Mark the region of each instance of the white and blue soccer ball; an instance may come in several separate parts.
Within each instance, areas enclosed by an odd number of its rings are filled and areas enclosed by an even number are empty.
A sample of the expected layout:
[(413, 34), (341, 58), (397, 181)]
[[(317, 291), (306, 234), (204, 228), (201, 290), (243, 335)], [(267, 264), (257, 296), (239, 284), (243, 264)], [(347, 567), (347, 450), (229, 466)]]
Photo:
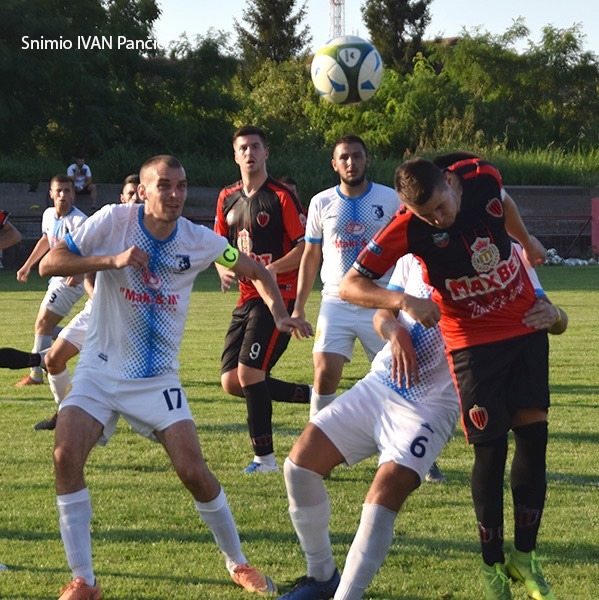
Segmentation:
[(371, 43), (357, 36), (341, 36), (330, 40), (315, 53), (311, 65), (311, 76), (313, 84), (318, 92), (324, 99), (337, 104), (347, 104), (361, 102), (367, 100), (373, 96), (380, 85), (384, 68), (379, 52)]

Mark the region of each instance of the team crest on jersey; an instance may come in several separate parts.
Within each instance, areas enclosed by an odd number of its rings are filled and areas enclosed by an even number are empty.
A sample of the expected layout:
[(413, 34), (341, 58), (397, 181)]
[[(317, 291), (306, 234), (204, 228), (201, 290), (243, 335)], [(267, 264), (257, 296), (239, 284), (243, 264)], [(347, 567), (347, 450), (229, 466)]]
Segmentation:
[(375, 218), (377, 219), (381, 219), (384, 217), (384, 213), (383, 206), (381, 205), (372, 205), (374, 213)]
[(498, 264), (500, 260), (500, 255), (499, 250), (495, 244), (492, 244), (490, 238), (477, 238), (471, 247), (473, 253), (471, 257), (471, 262), (475, 270), (479, 273), (486, 273), (494, 269)]
[(235, 214), (234, 210), (230, 210), (227, 214), (226, 218), (226, 222), (228, 226), (232, 226), (234, 222), (235, 218)]
[(256, 220), (259, 226), (263, 227), (263, 228), (267, 226), (270, 220), (270, 216), (268, 212), (264, 211), (259, 211), (256, 217)]
[(237, 246), (240, 251), (245, 254), (249, 254), (252, 250), (253, 246), (252, 240), (249, 231), (245, 229), (239, 231), (237, 239)]
[(177, 273), (181, 273), (186, 270), (190, 269), (190, 255), (185, 255), (177, 254), (175, 258), (176, 258), (176, 265), (175, 270)]
[(484, 430), (488, 423), (489, 417), (486, 408), (475, 405), (469, 410), (469, 416), (471, 421), (476, 428), (480, 430)]
[(499, 199), (495, 198), (490, 200), (486, 206), (486, 210), (490, 215), (498, 218), (503, 216), (503, 204)]
[(442, 232), (438, 233), (433, 233), (432, 238), (434, 243), (437, 247), (444, 248), (448, 246), (449, 242), (449, 234), (446, 232)]
[(351, 235), (359, 236), (364, 234), (366, 229), (365, 223), (357, 222), (350, 220), (347, 224), (345, 228), (345, 232)]
[(150, 289), (155, 291), (160, 289), (161, 285), (160, 277), (156, 274), (151, 272), (148, 269), (143, 272), (142, 277), (142, 281), (145, 286)]

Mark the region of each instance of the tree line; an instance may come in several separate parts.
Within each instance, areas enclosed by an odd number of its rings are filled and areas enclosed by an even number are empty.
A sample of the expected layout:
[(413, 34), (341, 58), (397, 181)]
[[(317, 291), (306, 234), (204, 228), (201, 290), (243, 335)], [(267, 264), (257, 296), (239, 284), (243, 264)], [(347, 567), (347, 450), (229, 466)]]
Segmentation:
[[(364, 0), (362, 11), (367, 31), (384, 58), (385, 72), (381, 88), (369, 102), (347, 106), (330, 105), (319, 98), (310, 82), (311, 40), (305, 5), (293, 0), (247, 0), (242, 21), (234, 23), (235, 35), (213, 30), (191, 40), (184, 36), (167, 49), (77, 48), (66, 50), (23, 49), (23, 38), (49, 40), (125, 36), (130, 39), (150, 39), (160, 10), (157, 0), (79, 0), (75, 5), (62, 0), (4, 0), (0, 31), (0, 151), (6, 156), (59, 156), (65, 161), (78, 152), (97, 157), (118, 147), (155, 152), (230, 157), (230, 135), (238, 125), (256, 123), (269, 131), (272, 145), (300, 152), (326, 148), (340, 135), (349, 132), (361, 135), (378, 155), (401, 157), (424, 148), (501, 148), (506, 150), (556, 147), (563, 150), (593, 151), (599, 142), (599, 64), (597, 55), (584, 50), (584, 36), (579, 24), (562, 30), (547, 24), (539, 44), (531, 41), (524, 21), (518, 20), (500, 36), (476, 28), (450, 40), (427, 40), (424, 32), (430, 20), (430, 0)], [(518, 53), (514, 46), (527, 40), (527, 49)]]

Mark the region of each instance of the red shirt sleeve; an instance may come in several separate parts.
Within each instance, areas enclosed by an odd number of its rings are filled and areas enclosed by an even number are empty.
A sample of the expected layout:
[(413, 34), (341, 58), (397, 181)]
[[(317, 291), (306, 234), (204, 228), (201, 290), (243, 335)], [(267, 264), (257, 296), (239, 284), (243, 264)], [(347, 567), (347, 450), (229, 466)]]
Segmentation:
[(413, 217), (412, 213), (398, 211), (389, 222), (378, 231), (373, 238), (361, 252), (353, 266), (362, 274), (372, 279), (377, 279), (383, 276), (398, 260), (402, 256), (409, 253), (408, 233), (409, 223)]

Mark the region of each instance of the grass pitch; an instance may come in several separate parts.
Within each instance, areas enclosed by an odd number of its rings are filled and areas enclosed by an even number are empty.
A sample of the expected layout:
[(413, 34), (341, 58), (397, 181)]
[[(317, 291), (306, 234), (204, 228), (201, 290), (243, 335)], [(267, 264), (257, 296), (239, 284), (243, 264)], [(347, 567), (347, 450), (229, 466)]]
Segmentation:
[[(93, 543), (95, 567), (106, 600), (225, 600), (251, 597), (231, 582), (209, 531), (199, 520), (190, 497), (175, 476), (161, 447), (140, 437), (122, 423), (108, 446), (92, 451), (86, 474), (93, 502)], [(559, 600), (595, 599), (599, 577), (598, 449), (599, 397), (599, 267), (543, 267), (539, 275), (552, 300), (568, 311), (571, 326), (563, 336), (551, 338), (551, 378), (552, 402), (548, 456), (548, 498), (539, 543), (546, 573)], [(222, 295), (213, 269), (198, 278), (181, 354), (181, 376), (195, 416), (205, 456), (224, 487), (237, 522), (248, 560), (272, 576), (282, 589), (305, 572), (303, 558), (288, 517), (284, 483), (281, 473), (248, 477), (240, 473), (251, 459), (244, 402), (226, 395), (219, 386), (219, 362), (225, 330), (237, 295)], [(25, 373), (0, 369), (0, 425), (1, 447), (0, 502), (0, 559), (10, 570), (0, 573), (0, 598), (7, 600), (54, 600), (70, 578), (58, 531), (51, 458), (53, 433), (33, 431), (32, 425), (52, 412), (54, 408), (47, 385), (17, 390), (13, 384)], [(458, 429), (438, 461), (449, 481), (445, 486), (423, 485), (408, 501), (396, 522), (395, 537), (388, 557), (365, 597), (378, 600), (478, 600), (483, 595), (478, 576), (478, 540), (468, 483), (473, 454)], [(356, 529), (362, 504), (376, 465), (373, 458), (351, 469), (338, 468), (326, 483), (332, 502), (331, 538), (340, 569)], [(34, 322), (46, 282), (34, 276), (28, 285), (17, 284), (13, 272), (0, 273), (0, 346), (31, 348)], [(307, 406), (274, 405), (275, 444), (278, 461), (282, 462), (308, 419)], [(312, 382), (311, 341), (293, 342), (272, 374), (283, 379)], [(359, 345), (340, 385), (346, 390), (367, 371), (368, 363)], [(507, 548), (512, 540), (510, 491), (505, 487)], [(314, 292), (307, 309), (314, 324), (320, 295)], [(522, 587), (512, 586), (515, 600), (526, 599)]]

